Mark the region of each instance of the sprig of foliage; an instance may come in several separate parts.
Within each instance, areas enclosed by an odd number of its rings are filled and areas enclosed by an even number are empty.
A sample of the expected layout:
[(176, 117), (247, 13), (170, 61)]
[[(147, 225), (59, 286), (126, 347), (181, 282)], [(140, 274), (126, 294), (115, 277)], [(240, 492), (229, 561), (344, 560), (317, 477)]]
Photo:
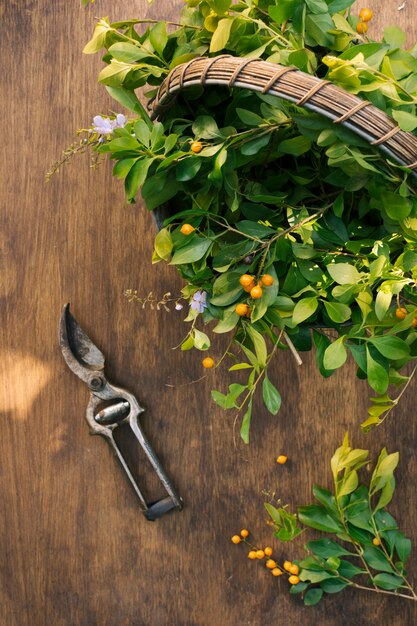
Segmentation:
[(358, 471), (368, 463), (369, 451), (350, 448), (347, 433), (341, 446), (336, 450), (331, 460), (331, 467), (334, 485), (333, 492), (318, 486), (312, 487), (316, 503), (297, 508), (297, 517), (301, 527), (297, 524), (295, 515), (290, 514), (283, 508), (278, 509), (269, 503), (265, 505), (276, 528), (275, 536), (282, 541), (288, 541), (299, 535), (303, 528), (311, 528), (332, 536), (309, 541), (304, 547), (310, 556), (302, 560), (293, 562), (299, 567), (298, 580), (289, 590), (293, 594), (302, 593), (306, 605), (316, 605), (325, 594), (333, 594), (349, 587), (397, 596), (416, 601), (417, 596), (407, 577), (406, 566), (411, 550), (411, 542), (398, 527), (397, 522), (385, 508), (391, 501), (395, 487), (394, 472), (400, 459), (397, 452), (389, 454), (384, 447), (379, 456), (368, 485), (359, 483)]
[[(291, 348), (293, 353), (315, 348), (319, 370), (325, 378), (343, 365), (351, 354), (358, 371), (376, 394), (362, 428), (380, 425), (399, 400), (392, 397), (390, 385), (402, 386), (410, 380), (401, 370), (417, 356), (417, 203), (414, 184), (406, 169), (393, 164), (360, 137), (318, 115), (266, 95), (236, 89), (189, 87), (164, 113), (162, 122), (152, 123), (134, 90), (145, 87), (149, 99), (173, 67), (199, 56), (214, 56), (221, 53), (289, 65), (328, 80), (368, 100), (394, 118), (403, 130), (416, 131), (417, 73), (416, 47), (404, 50), (405, 35), (397, 27), (386, 27), (382, 41), (373, 41), (355, 32), (358, 18), (351, 13), (352, 0), (292, 0), (287, 2), (212, 0), (188, 0), (178, 23), (137, 19), (110, 23), (107, 18), (100, 19), (84, 51), (87, 55), (104, 50), (104, 66), (98, 78), (117, 102), (131, 110), (132, 119), (102, 138), (92, 149), (115, 160), (113, 174), (124, 181), (128, 202), (134, 202), (139, 191), (150, 211), (169, 205), (169, 215), (155, 241), (153, 263), (163, 260), (175, 266), (187, 284), (183, 296), (191, 298), (196, 291), (207, 293), (207, 306), (197, 315), (217, 333), (230, 333), (238, 354), (231, 371), (247, 369), (247, 383), (233, 382), (226, 393), (213, 392), (213, 398), (221, 406), (244, 412), (241, 434), (247, 443), (254, 392), (261, 387), (266, 407), (275, 415), (282, 402), (278, 391), (267, 376), (267, 367), (274, 350)], [(255, 302), (243, 290), (238, 278), (247, 273), (258, 279), (266, 271), (274, 281)], [(210, 344), (195, 333), (195, 314), (186, 319), (194, 324), (182, 347), (207, 350)], [(248, 303), (251, 317), (240, 317), (235, 310), (238, 303)], [(184, 222), (192, 226), (191, 235), (180, 232)]]

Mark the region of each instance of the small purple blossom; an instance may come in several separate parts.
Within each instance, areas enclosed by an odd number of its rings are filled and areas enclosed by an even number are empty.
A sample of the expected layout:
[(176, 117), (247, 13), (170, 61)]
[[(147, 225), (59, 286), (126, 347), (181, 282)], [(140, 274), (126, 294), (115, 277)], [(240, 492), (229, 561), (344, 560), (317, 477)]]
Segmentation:
[(183, 309), (183, 305), (182, 304), (177, 302), (175, 306), (175, 310), (177, 310), (178, 311)]
[(93, 130), (97, 133), (103, 135), (111, 135), (116, 128), (123, 128), (127, 122), (126, 116), (122, 114), (117, 114), (115, 119), (105, 118), (99, 115), (95, 116), (93, 119)]
[(127, 119), (125, 115), (121, 114), (117, 114), (115, 120), (112, 121), (112, 124), (113, 128), (123, 128), (127, 122)]
[(206, 299), (207, 295), (207, 292), (198, 290), (193, 294), (192, 299), (190, 306), (191, 310), (197, 310), (199, 314), (200, 313), (203, 313), (205, 308), (207, 307)]
[(108, 118), (104, 118), (98, 115), (93, 118), (93, 129), (96, 133), (104, 135), (112, 134), (113, 130), (112, 120)]

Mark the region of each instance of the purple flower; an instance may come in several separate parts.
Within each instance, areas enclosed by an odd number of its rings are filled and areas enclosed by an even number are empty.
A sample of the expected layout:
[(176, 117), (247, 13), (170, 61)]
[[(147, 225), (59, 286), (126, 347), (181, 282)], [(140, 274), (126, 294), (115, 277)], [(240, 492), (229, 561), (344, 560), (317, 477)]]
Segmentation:
[(113, 125), (112, 121), (108, 118), (104, 118), (98, 115), (93, 118), (93, 129), (96, 133), (104, 135), (112, 134), (113, 130)]
[(207, 307), (206, 299), (207, 295), (207, 292), (198, 290), (193, 294), (192, 299), (190, 306), (191, 310), (196, 310), (200, 313), (203, 313), (205, 308)]
[(115, 119), (105, 118), (98, 115), (93, 118), (93, 129), (96, 133), (104, 135), (109, 135), (113, 133), (114, 129), (119, 128), (123, 128), (127, 122), (126, 116), (122, 114), (117, 114)]
[(112, 121), (112, 125), (113, 129), (118, 128), (123, 128), (127, 122), (127, 119), (125, 115), (121, 114), (117, 114), (115, 120)]

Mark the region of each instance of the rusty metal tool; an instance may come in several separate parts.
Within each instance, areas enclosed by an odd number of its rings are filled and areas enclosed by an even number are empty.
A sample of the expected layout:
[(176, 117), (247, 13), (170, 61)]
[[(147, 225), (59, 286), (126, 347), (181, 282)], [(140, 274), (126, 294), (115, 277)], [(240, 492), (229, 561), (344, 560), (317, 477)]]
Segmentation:
[[(61, 317), (59, 342), (63, 356), (68, 366), (80, 379), (86, 383), (91, 393), (90, 399), (86, 413), (86, 418), (92, 435), (100, 435), (106, 438), (127, 476), (139, 500), (141, 509), (147, 519), (153, 521), (173, 509), (181, 510), (183, 505), (182, 500), (176, 492), (138, 422), (138, 417), (144, 410), (139, 404), (135, 396), (126, 390), (115, 386), (108, 382), (104, 373), (105, 358), (101, 351), (96, 347), (79, 325), (70, 312), (70, 305), (66, 303)], [(152, 503), (147, 503), (143, 494), (133, 476), (119, 447), (113, 436), (113, 432), (120, 424), (128, 424), (157, 474), (167, 493), (167, 497)]]

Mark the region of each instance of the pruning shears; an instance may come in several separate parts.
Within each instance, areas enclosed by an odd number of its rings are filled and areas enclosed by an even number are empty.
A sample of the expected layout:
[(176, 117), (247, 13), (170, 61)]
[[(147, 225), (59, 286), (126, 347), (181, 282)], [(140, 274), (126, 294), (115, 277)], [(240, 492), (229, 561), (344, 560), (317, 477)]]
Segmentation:
[[(140, 414), (144, 411), (133, 394), (123, 388), (119, 388), (108, 382), (104, 373), (105, 358), (103, 354), (84, 332), (70, 312), (70, 305), (66, 303), (61, 317), (59, 341), (63, 356), (69, 368), (87, 385), (91, 395), (86, 412), (86, 418), (92, 435), (101, 435), (107, 440), (126, 474), (139, 500), (141, 510), (147, 519), (153, 521), (170, 511), (174, 509), (182, 510), (183, 503), (165, 472), (158, 458), (146, 437), (138, 421)], [(167, 493), (166, 497), (152, 503), (147, 503), (144, 496), (131, 472), (123, 455), (113, 436), (114, 431), (120, 424), (128, 424), (135, 437), (145, 453)]]

